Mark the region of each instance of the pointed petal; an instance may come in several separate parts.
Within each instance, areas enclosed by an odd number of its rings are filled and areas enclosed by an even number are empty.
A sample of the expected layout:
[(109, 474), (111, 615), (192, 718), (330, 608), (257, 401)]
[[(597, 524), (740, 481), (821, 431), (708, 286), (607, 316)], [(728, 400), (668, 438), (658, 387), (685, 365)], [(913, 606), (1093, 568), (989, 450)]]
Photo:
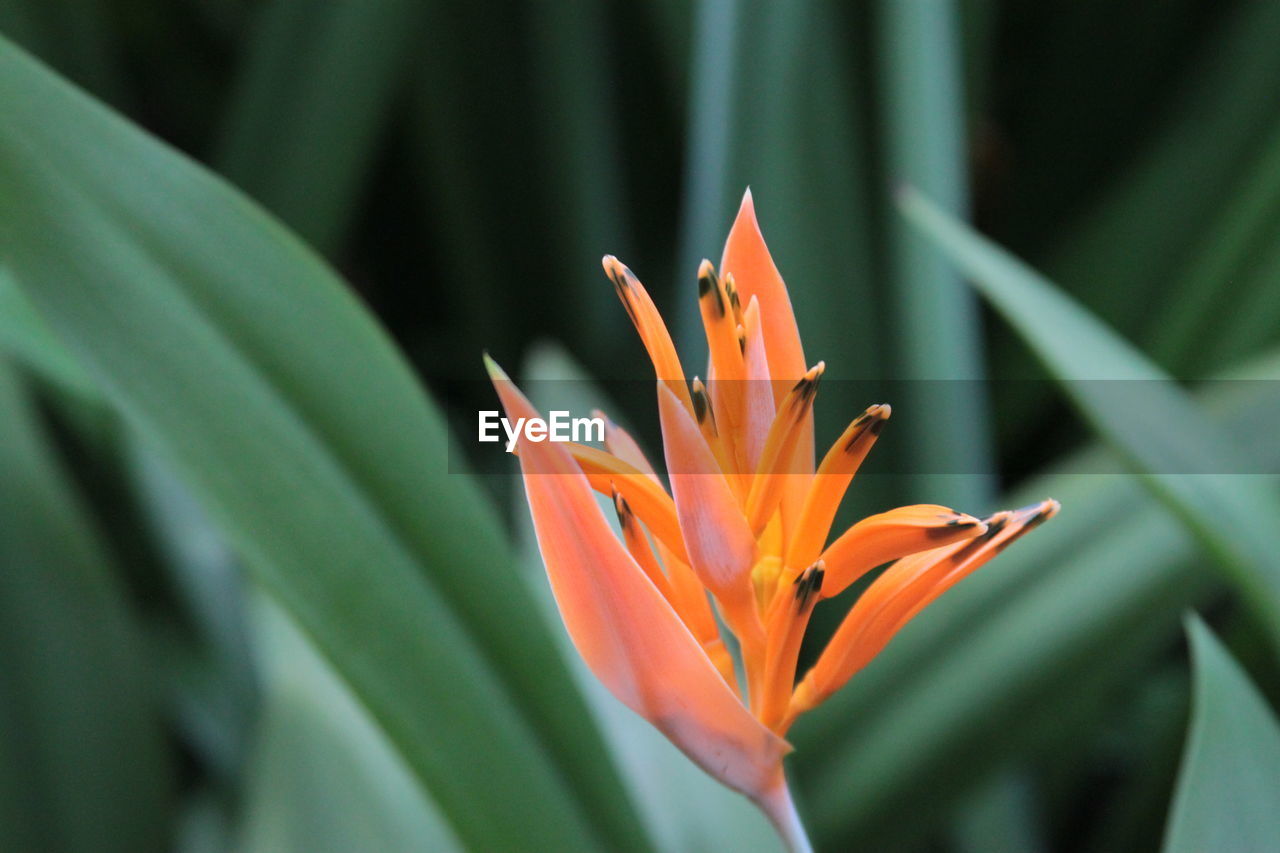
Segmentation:
[[(737, 216), (727, 239), (721, 265), (721, 276), (732, 276), (742, 299), (749, 302), (753, 297), (759, 299), (764, 337), (771, 375), (776, 384), (774, 390), (775, 401), (780, 405), (789, 384), (799, 380), (807, 367), (797, 325), (787, 290), (765, 243), (755, 212), (752, 195), (749, 188), (745, 193)], [(801, 513), (805, 494), (810, 486), (808, 477), (814, 470), (813, 416), (810, 412), (804, 419), (793, 462), (797, 473), (784, 479), (781, 510), (789, 529)]]
[(743, 421), (740, 431), (741, 456), (739, 474), (753, 475), (758, 468), (770, 428), (776, 416), (776, 405), (760, 321), (760, 307), (757, 299), (749, 302), (743, 318), (742, 338), (746, 381), (744, 386)]
[[(589, 668), (618, 699), (651, 722), (696, 763), (724, 783), (753, 797), (760, 797), (775, 783), (781, 759), (790, 746), (759, 724), (734, 695), (700, 645), (612, 533), (575, 461), (562, 444), (534, 443), (523, 437), (520, 458), (529, 503), (548, 576), (565, 626)], [(500, 371), (493, 379), (509, 416), (531, 416), (536, 412)]]
[(706, 587), (723, 600), (731, 600), (750, 590), (748, 577), (755, 560), (755, 540), (726, 481), (692, 417), (685, 412), (669, 389), (659, 386), (659, 403), (665, 455), (677, 513), (692, 568)]
[(856, 523), (823, 552), (821, 559), (828, 569), (823, 590), (823, 598), (835, 597), (868, 571), (886, 563), (916, 553), (933, 550), (950, 543), (974, 538), (986, 532), (987, 526), (978, 519), (943, 506), (926, 504), (903, 507), (868, 517)]
[(1054, 515), (1058, 509), (1057, 501), (1049, 500), (1017, 511), (997, 513), (986, 520), (986, 533), (974, 539), (958, 542), (898, 560), (870, 586), (848, 614), (815, 664), (796, 688), (788, 712), (788, 720), (822, 702), (876, 656), (908, 621), (953, 585), (982, 566), (1021, 535)]
[(737, 479), (731, 475), (736, 466), (730, 455), (730, 447), (718, 421), (718, 416), (706, 387), (696, 375), (689, 386), (694, 415), (707, 446), (711, 450), (720, 471), (726, 474), (726, 478), (736, 495), (739, 491)]
[[(655, 538), (655, 544), (660, 562), (665, 569), (671, 586), (671, 601), (685, 623), (712, 656), (713, 662), (731, 684), (734, 678), (732, 661), (719, 636), (719, 631), (704, 588), (685, 559), (681, 559), (659, 539)], [(598, 411), (592, 414), (605, 420), (605, 444), (609, 451), (648, 476), (660, 485), (656, 472), (633, 437), (615, 423)]]
[(742, 645), (749, 683), (753, 685), (763, 659), (764, 630), (756, 607), (751, 574), (756, 558), (756, 543), (730, 487), (698, 430), (696, 423), (667, 388), (659, 386), (659, 406), (667, 466), (677, 512), (691, 567), (701, 582), (719, 600), (725, 621)]
[(822, 550), (845, 491), (891, 414), (891, 408), (886, 404), (877, 404), (870, 407), (851, 424), (827, 453), (817, 471), (807, 492), (801, 513), (793, 531), (786, 561), (787, 565), (798, 569), (812, 564), (818, 557)]
[[(751, 193), (749, 188), (744, 195), (741, 205), (726, 242), (720, 266), (721, 275), (732, 275), (741, 300), (748, 303), (754, 296), (759, 301), (771, 376), (786, 383), (794, 383), (805, 373), (806, 365), (798, 329), (787, 290), (767, 248), (756, 217)], [(777, 394), (777, 401), (781, 401), (782, 394)]]
[(766, 661), (763, 683), (763, 698), (756, 709), (756, 715), (764, 724), (772, 727), (781, 722), (785, 715), (794, 685), (795, 672), (802, 641), (814, 607), (821, 596), (826, 566), (820, 561), (799, 575), (773, 602), (768, 619)]

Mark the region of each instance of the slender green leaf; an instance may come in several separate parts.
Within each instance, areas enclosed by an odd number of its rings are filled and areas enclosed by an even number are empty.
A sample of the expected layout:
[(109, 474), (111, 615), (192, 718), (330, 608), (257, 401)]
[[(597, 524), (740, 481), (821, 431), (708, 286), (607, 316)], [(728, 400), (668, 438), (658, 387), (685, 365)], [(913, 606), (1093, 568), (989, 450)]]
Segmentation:
[(30, 301), (146, 440), (170, 460), (256, 575), (332, 664), (429, 790), (464, 843), (482, 848), (573, 849), (585, 846), (644, 847), (643, 835), (545, 628), (532, 612), (493, 520), (465, 475), (450, 471), (443, 424), (386, 338), (326, 266), (251, 204), (201, 169), (113, 116), (8, 45), (0, 45), (0, 188), (3, 250)]
[(1259, 618), (1262, 628), (1280, 644), (1280, 555), (1269, 532), (1280, 512), (1272, 486), (1274, 478), (1243, 475), (1248, 469), (1206, 424), (1202, 413), (1157, 366), (1039, 274), (959, 223), (913, 190), (902, 195), (903, 212), (941, 247), (1014, 327), (1061, 385), (1066, 395), (1100, 435), (1128, 460), (1155, 495), (1196, 535)]
[[(1131, 476), (1098, 474), (1116, 463), (1096, 448), (1033, 480), (1005, 503), (1014, 507), (1052, 494), (1063, 503), (1063, 512), (919, 615), (849, 686), (799, 722), (792, 733), (802, 790), (812, 804), (813, 830), (830, 844), (906, 843), (950, 816), (950, 803), (985, 774), (1032, 743), (1076, 750), (1075, 741), (1096, 730), (1108, 695), (1123, 688), (1148, 665), (1146, 657), (1167, 646), (1185, 607), (1204, 601), (1217, 589), (1202, 570), (1193, 542)], [(1258, 396), (1258, 383), (1246, 381), (1204, 400), (1219, 430), (1268, 465), (1280, 463), (1280, 447), (1273, 440), (1280, 418), (1274, 394)], [(1231, 377), (1250, 380), (1274, 375), (1280, 356)], [(897, 819), (906, 809), (914, 816), (909, 823)]]
[(409, 0), (372, 0), (356, 3), (333, 3), (326, 0), (275, 0), (264, 7), (247, 49), (213, 160), (220, 172), (268, 207), (314, 246), (331, 253), (357, 211), (358, 196), (398, 85), (402, 82), (423, 20), (423, 4)]
[[(926, 472), (964, 471), (971, 476), (925, 475), (928, 500), (978, 511), (990, 505), (994, 489), (984, 386), (976, 381), (984, 376), (976, 300), (937, 249), (898, 217), (890, 218), (891, 261), (896, 375), (909, 380), (971, 380), (952, 382), (910, 382), (901, 386), (907, 411), (947, 411), (949, 428), (940, 431), (927, 417), (907, 418), (904, 426), (912, 452)], [(877, 56), (884, 114), (884, 148), (891, 182), (916, 185), (954, 215), (963, 217), (968, 204), (965, 165), (967, 157), (961, 69), (959, 13), (956, 0), (887, 0), (878, 6), (880, 29)]]
[[(1168, 295), (1156, 307), (1157, 316), (1148, 332), (1153, 355), (1177, 375), (1205, 376), (1224, 366), (1233, 356), (1249, 351), (1260, 342), (1245, 331), (1259, 319), (1274, 329), (1278, 315), (1248, 301), (1253, 292), (1272, 285), (1275, 279), (1264, 262), (1260, 286), (1249, 287), (1260, 277), (1253, 273), (1260, 261), (1272, 253), (1280, 233), (1276, 218), (1280, 211), (1280, 121), (1276, 122), (1257, 154), (1235, 182), (1235, 189), (1212, 226), (1196, 243), (1189, 261), (1168, 286)], [(1228, 287), (1232, 297), (1223, 298)]]
[(1154, 300), (1182, 261), (1182, 251), (1229, 203), (1233, 175), (1280, 113), (1275, 102), (1257, 95), (1280, 85), (1280, 53), (1273, 48), (1280, 27), (1280, 5), (1266, 2), (1238, 3), (1228, 9), (1222, 22), (1198, 47), (1194, 55), (1182, 61), (1183, 74), (1177, 97), (1169, 98), (1162, 129), (1074, 228), (1068, 228), (1047, 266), (1055, 280), (1089, 295), (1087, 304), (1111, 324), (1129, 333), (1138, 330), (1146, 316), (1149, 300)]
[(0, 849), (16, 851), (156, 851), (165, 850), (172, 770), (142, 639), (108, 554), (40, 429), (34, 402), (9, 363), (0, 359), (0, 660)]
[(544, 203), (547, 217), (559, 217), (559, 222), (548, 221), (546, 233), (556, 242), (551, 257), (564, 265), (558, 278), (573, 288), (574, 316), (597, 318), (583, 327), (578, 335), (592, 351), (610, 356), (617, 351), (620, 332), (626, 323), (625, 315), (617, 310), (616, 297), (603, 282), (597, 260), (606, 251), (626, 258), (633, 246), (628, 202), (623, 187), (621, 106), (613, 95), (619, 63), (609, 48), (607, 6), (602, 4), (570, 4), (549, 0), (530, 3), (535, 109), (545, 119), (537, 123), (531, 136), (549, 183)]
[(1247, 675), (1207, 627), (1195, 616), (1186, 621), (1193, 659), (1194, 683), (1193, 717), (1163, 847), (1164, 853), (1197, 853), (1210, 850), (1262, 853), (1273, 849), (1280, 836), (1280, 813), (1275, 806), (1280, 787), (1280, 722)]
[(253, 609), (257, 646), (262, 659), (267, 705), (259, 728), (256, 754), (248, 776), (242, 844), (237, 849), (250, 853), (346, 853), (356, 851), (464, 850), (387, 739), (286, 615), (262, 599)]

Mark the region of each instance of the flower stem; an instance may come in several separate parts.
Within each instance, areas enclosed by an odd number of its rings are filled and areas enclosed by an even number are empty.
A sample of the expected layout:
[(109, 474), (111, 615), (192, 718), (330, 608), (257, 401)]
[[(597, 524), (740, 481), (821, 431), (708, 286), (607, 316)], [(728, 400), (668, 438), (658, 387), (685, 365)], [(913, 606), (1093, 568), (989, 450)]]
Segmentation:
[(778, 783), (767, 791), (757, 802), (779, 834), (790, 853), (813, 853), (813, 848), (797, 811), (784, 776), (779, 774)]

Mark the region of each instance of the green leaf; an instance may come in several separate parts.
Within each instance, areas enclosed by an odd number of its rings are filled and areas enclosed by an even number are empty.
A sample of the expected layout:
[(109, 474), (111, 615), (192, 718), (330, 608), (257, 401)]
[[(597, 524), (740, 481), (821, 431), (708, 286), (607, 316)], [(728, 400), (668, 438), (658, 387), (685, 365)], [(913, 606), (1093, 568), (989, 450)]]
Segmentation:
[[(921, 381), (901, 384), (907, 412), (947, 411), (947, 429), (941, 430), (927, 417), (908, 417), (905, 428), (911, 451), (925, 472), (964, 471), (971, 476), (928, 474), (920, 488), (931, 501), (978, 511), (989, 506), (995, 492), (984, 386), (974, 381), (945, 382), (935, 380), (980, 380), (984, 375), (977, 302), (942, 255), (898, 217), (889, 218), (890, 266), (893, 276), (891, 313), (895, 335), (895, 376)], [(963, 106), (959, 13), (956, 0), (888, 0), (879, 4), (879, 79), (882, 95), (884, 147), (890, 181), (915, 185), (932, 196), (951, 214), (963, 217), (967, 207), (966, 134)]]
[(0, 849), (55, 851), (158, 851), (166, 849), (172, 761), (155, 703), (142, 638), (102, 542), (40, 429), (34, 402), (8, 362), (0, 359), (0, 657), (5, 671), (0, 681)]
[(1055, 279), (1076, 292), (1087, 292), (1089, 305), (1111, 324), (1127, 332), (1136, 331), (1144, 322), (1150, 303), (1162, 300), (1165, 283), (1176, 273), (1196, 235), (1209, 227), (1231, 201), (1234, 177), (1280, 113), (1273, 101), (1256, 96), (1280, 84), (1280, 53), (1272, 49), (1280, 20), (1280, 6), (1270, 3), (1240, 3), (1226, 8), (1221, 20), (1191, 55), (1180, 58), (1181, 79), (1164, 109), (1160, 131), (1074, 228), (1068, 228), (1047, 266)]
[(451, 469), (443, 424), (392, 345), (329, 268), (257, 208), (199, 167), (110, 114), (5, 43), (0, 46), (0, 188), (3, 251), (30, 301), (142, 436), (172, 463), (258, 578), (326, 657), (440, 805), (457, 835), (467, 846), (529, 849), (644, 848), (644, 836), (557, 653), (519, 584), (502, 536), (468, 476)]
[(1280, 834), (1280, 812), (1275, 805), (1280, 786), (1280, 722), (1247, 675), (1204, 623), (1194, 616), (1188, 618), (1186, 627), (1193, 658), (1194, 688), (1192, 720), (1163, 847), (1164, 853), (1189, 853), (1212, 850), (1262, 853), (1274, 849)]
[[(1189, 258), (1168, 284), (1168, 296), (1157, 305), (1154, 321), (1148, 332), (1152, 353), (1176, 375), (1205, 376), (1262, 343), (1252, 331), (1262, 326), (1262, 336), (1274, 335), (1276, 312), (1256, 303), (1273, 289), (1276, 241), (1280, 233), (1276, 215), (1280, 212), (1280, 121), (1276, 121), (1257, 153), (1235, 181), (1234, 190), (1210, 228), (1194, 242)], [(1224, 288), (1231, 288), (1231, 298), (1224, 298)]]
[(1272, 487), (1274, 478), (1242, 475), (1250, 470), (1206, 423), (1202, 412), (1157, 366), (1043, 277), (951, 217), (914, 191), (905, 191), (901, 203), (904, 214), (943, 249), (1032, 349), (1090, 425), (1133, 466), (1149, 489), (1192, 531), (1255, 613), (1265, 631), (1280, 645), (1280, 555), (1269, 532), (1280, 511)]
[(64, 346), (56, 338), (6, 269), (0, 271), (0, 349), (42, 377), (82, 397), (96, 399), (98, 394), (91, 379), (87, 376)]
[[(831, 846), (876, 840), (887, 846), (907, 843), (951, 816), (956, 796), (1016, 754), (1053, 743), (1074, 751), (1077, 741), (1096, 731), (1113, 695), (1149, 669), (1150, 659), (1166, 648), (1186, 607), (1209, 601), (1218, 588), (1202, 569), (1192, 540), (1131, 476), (1098, 474), (1113, 468), (1115, 460), (1094, 447), (1035, 479), (1004, 502), (1013, 507), (1050, 495), (1062, 501), (1062, 513), (919, 614), (849, 686), (796, 724), (790, 739), (816, 834)], [(1280, 422), (1274, 394), (1258, 394), (1260, 382), (1222, 384), (1204, 399), (1214, 426), (1269, 465), (1280, 463), (1280, 447), (1273, 439)], [(1246, 380), (1274, 375), (1278, 359), (1273, 357), (1231, 377)], [(897, 819), (908, 809), (913, 821)]]
[(464, 850), (387, 739), (286, 615), (262, 599), (251, 610), (262, 664), (266, 706), (260, 723), (256, 753), (248, 772), (242, 845), (237, 848), (250, 853), (346, 853), (352, 851)]
[(232, 93), (214, 161), (219, 171), (270, 209), (319, 250), (332, 252), (355, 214), (363, 177), (371, 165), (380, 133), (388, 117), (390, 102), (403, 78), (423, 21), (424, 5), (410, 0), (375, 0), (359, 3), (331, 3), (324, 0), (275, 0), (262, 8)]
[(549, 273), (571, 289), (573, 316), (598, 319), (580, 326), (577, 337), (594, 352), (611, 355), (617, 351), (620, 330), (626, 322), (609, 287), (605, 286), (596, 259), (606, 252), (626, 257), (635, 245), (629, 220), (631, 207), (624, 192), (623, 179), (621, 105), (615, 95), (620, 62), (611, 47), (607, 4), (529, 3), (531, 60), (530, 71), (536, 114), (546, 117), (529, 127), (529, 140), (537, 152), (536, 161), (547, 176), (548, 193), (542, 203), (548, 220), (542, 232), (551, 243), (551, 263), (564, 265), (560, 271)]

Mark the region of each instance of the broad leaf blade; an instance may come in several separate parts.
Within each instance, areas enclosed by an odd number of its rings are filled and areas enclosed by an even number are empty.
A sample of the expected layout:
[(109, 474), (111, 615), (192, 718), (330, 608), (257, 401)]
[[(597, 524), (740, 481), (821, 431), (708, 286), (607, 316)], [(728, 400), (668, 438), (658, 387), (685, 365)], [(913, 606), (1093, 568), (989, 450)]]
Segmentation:
[(345, 853), (351, 851), (463, 850), (440, 815), (381, 732), (283, 613), (260, 599), (252, 609), (258, 648), (261, 652), (266, 699), (255, 756), (248, 775), (242, 848), (247, 853)]
[(0, 107), (8, 117), (0, 138), (0, 207), (5, 255), (31, 302), (143, 436), (171, 461), (254, 571), (340, 673), (442, 806), (459, 837), (472, 846), (561, 849), (597, 845), (643, 848), (643, 836), (555, 650), (521, 590), (498, 529), (466, 476), (449, 474), (444, 427), (390, 343), (327, 268), (254, 206), (190, 162), (134, 130), (6, 45), (0, 47)]
[(1192, 650), (1194, 681), (1193, 717), (1163, 849), (1167, 853), (1189, 853), (1212, 850), (1260, 853), (1274, 849), (1280, 834), (1280, 811), (1275, 807), (1280, 790), (1280, 722), (1240, 666), (1201, 620), (1193, 617), (1188, 620), (1187, 631)]

